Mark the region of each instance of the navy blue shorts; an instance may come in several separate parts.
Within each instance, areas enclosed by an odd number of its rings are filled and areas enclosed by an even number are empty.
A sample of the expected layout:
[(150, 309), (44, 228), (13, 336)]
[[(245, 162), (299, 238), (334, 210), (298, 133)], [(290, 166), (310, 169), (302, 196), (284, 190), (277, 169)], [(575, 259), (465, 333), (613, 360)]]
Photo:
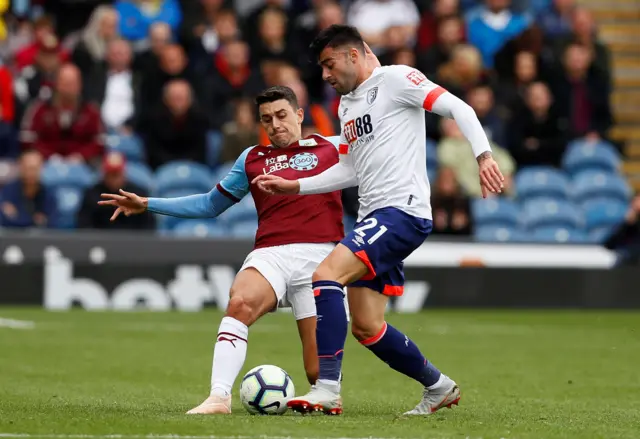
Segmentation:
[(376, 210), (355, 225), (354, 229), (340, 242), (351, 250), (368, 268), (369, 272), (359, 280), (347, 286), (362, 287), (367, 287), (388, 296), (399, 296), (403, 294), (404, 282), (403, 261), (423, 243), (432, 230), (433, 225), (431, 220), (414, 217), (396, 208), (390, 207)]

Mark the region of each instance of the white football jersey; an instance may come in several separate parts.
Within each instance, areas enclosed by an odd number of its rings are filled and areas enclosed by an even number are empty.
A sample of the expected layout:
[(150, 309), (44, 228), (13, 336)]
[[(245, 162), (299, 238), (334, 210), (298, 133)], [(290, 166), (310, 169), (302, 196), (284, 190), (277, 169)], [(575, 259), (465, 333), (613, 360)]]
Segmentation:
[(375, 210), (386, 207), (394, 207), (418, 218), (432, 219), (430, 199), (430, 187), (426, 170), (426, 131), (424, 110), (431, 111), (434, 101), (446, 91), (429, 80), (419, 70), (403, 65), (377, 67), (371, 76), (355, 90), (347, 95), (342, 96), (339, 108), (341, 127), (340, 153), (344, 154), (356, 172), (359, 188), (359, 221)]

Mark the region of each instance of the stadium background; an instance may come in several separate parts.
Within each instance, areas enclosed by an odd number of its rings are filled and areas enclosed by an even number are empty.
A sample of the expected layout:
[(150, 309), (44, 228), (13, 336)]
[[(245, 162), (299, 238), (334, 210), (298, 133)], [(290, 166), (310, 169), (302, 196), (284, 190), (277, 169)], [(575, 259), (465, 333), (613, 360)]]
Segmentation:
[[(110, 439), (337, 438), (637, 438), (640, 408), (640, 330), (637, 262), (640, 246), (638, 183), (640, 76), (640, 6), (637, 0), (514, 0), (509, 12), (487, 13), (483, 4), (473, 0), (415, 1), (235, 0), (102, 1), (98, 0), (0, 0), (0, 413), (0, 438)], [(258, 88), (277, 83), (292, 86), (306, 107), (305, 132), (336, 133), (336, 97), (323, 84), (305, 49), (318, 28), (346, 20), (359, 26), (384, 63), (412, 64), (474, 106), (494, 144), (497, 161), (509, 177), (507, 194), (478, 201), (477, 171), (471, 150), (453, 124), (428, 115), (427, 166), (432, 183), (436, 233), (406, 261), (406, 294), (391, 302), (387, 321), (402, 328), (442, 370), (462, 384), (461, 407), (423, 419), (400, 419), (396, 416), (414, 405), (422, 388), (376, 360), (350, 336), (345, 349), (344, 417), (247, 417), (234, 392), (233, 416), (217, 418), (183, 416), (208, 390), (212, 345), (234, 275), (251, 247), (257, 220), (249, 199), (212, 221), (183, 221), (145, 216), (109, 223), (110, 210), (95, 206), (99, 192), (122, 185), (151, 195), (169, 196), (208, 191), (242, 149), (264, 137), (257, 126), (252, 98)], [(245, 372), (258, 364), (275, 363), (290, 373), (299, 391), (306, 391), (299, 344), (290, 314), (273, 312), (251, 328)], [(354, 190), (344, 191), (348, 228), (358, 207)], [(76, 63), (82, 75), (67, 68), (58, 87), (55, 76), (62, 62)], [(62, 87), (64, 108), (46, 103)], [(46, 155), (42, 168), (37, 154), (19, 154), (35, 148)], [(487, 0), (498, 11), (506, 0)]]
[[(324, 0), (204, 1), (22, 1), (0, 2), (3, 21), (0, 45), (1, 67), (0, 166), (1, 200), (0, 223), (4, 228), (109, 229), (155, 230), (167, 235), (251, 238), (258, 224), (249, 198), (214, 221), (185, 221), (147, 216), (108, 223), (109, 210), (95, 206), (99, 192), (123, 185), (144, 195), (173, 196), (208, 191), (247, 145), (267, 141), (257, 123), (252, 96), (265, 85), (284, 84), (294, 88), (306, 110), (304, 133), (338, 134), (337, 95), (322, 82), (319, 70), (305, 50), (316, 31), (335, 22), (357, 25), (384, 64), (412, 64), (470, 104), (479, 115), (508, 183), (505, 195), (482, 203), (471, 150), (454, 123), (428, 114), (427, 167), (433, 188), (435, 235), (473, 237), (481, 241), (520, 241), (607, 244), (611, 249), (624, 247), (633, 235), (638, 202), (632, 204), (633, 191), (640, 186), (640, 171), (633, 159), (640, 156), (637, 120), (639, 59), (637, 3), (630, 1), (516, 0), (458, 1), (366, 0), (337, 2)], [(24, 162), (29, 197), (26, 202), (16, 161), (21, 152), (33, 148), (41, 152), (45, 160), (41, 173), (32, 156)], [(66, 74), (67, 108), (57, 100), (57, 71), (63, 63), (75, 63), (81, 74)], [(358, 205), (355, 189), (344, 191), (347, 228), (351, 226)], [(108, 153), (121, 152), (127, 163)]]

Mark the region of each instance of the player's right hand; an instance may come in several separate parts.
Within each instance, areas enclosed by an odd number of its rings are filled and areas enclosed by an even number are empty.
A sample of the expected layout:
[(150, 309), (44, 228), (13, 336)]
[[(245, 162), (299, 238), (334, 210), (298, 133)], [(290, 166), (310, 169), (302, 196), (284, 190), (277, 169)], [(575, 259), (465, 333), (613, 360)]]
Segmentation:
[(287, 180), (277, 176), (263, 174), (265, 175), (260, 175), (253, 179), (252, 184), (256, 184), (259, 188), (261, 190), (271, 195), (294, 195), (299, 193), (300, 187), (298, 180)]
[(126, 216), (128, 216), (145, 212), (147, 208), (147, 199), (139, 196), (136, 194), (119, 189), (119, 194), (102, 193), (101, 197), (106, 199), (98, 202), (99, 205), (116, 207), (116, 209), (110, 220), (115, 221), (118, 216), (122, 213)]

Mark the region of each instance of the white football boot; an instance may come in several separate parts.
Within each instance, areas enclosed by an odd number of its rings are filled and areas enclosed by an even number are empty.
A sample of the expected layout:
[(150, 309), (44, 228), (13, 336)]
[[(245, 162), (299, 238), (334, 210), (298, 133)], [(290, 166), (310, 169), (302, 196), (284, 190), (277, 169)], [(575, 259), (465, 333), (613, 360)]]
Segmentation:
[(404, 415), (429, 415), (444, 407), (450, 408), (454, 405), (457, 406), (461, 397), (461, 393), (457, 384), (448, 377), (443, 374), (443, 381), (437, 388), (433, 389), (424, 388), (422, 400), (413, 410), (404, 413)]
[(206, 400), (196, 407), (188, 411), (186, 414), (231, 414), (231, 395), (226, 396), (210, 395)]
[(315, 412), (322, 412), (328, 415), (338, 415), (342, 414), (342, 399), (339, 393), (332, 388), (334, 386), (329, 386), (318, 383), (312, 386), (310, 391), (305, 395), (291, 399), (286, 405), (292, 410), (304, 414)]

